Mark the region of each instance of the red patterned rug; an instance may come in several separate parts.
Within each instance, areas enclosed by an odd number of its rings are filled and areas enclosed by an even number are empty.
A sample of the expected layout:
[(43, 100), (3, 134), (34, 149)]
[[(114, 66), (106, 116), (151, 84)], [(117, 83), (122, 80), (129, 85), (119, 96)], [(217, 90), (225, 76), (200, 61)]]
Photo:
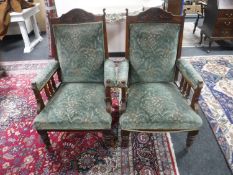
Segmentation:
[(52, 144), (52, 149), (47, 151), (34, 128), (32, 126), (32, 122), (36, 115), (36, 104), (34, 96), (30, 88), (30, 83), (37, 73), (46, 65), (48, 61), (34, 61), (32, 62), (1, 62), (0, 66), (6, 70), (7, 76), (0, 78), (0, 169), (0, 174), (8, 175), (15, 174), (34, 175), (32, 174), (43, 175), (78, 174), (109, 175), (111, 174), (118, 175), (122, 174), (127, 175), (135, 174), (152, 175), (179, 175), (169, 133), (168, 134), (142, 134), (135, 133), (131, 135), (130, 145), (128, 149), (121, 149), (121, 147), (107, 149), (103, 143), (101, 133), (77, 132), (50, 132), (49, 134)]

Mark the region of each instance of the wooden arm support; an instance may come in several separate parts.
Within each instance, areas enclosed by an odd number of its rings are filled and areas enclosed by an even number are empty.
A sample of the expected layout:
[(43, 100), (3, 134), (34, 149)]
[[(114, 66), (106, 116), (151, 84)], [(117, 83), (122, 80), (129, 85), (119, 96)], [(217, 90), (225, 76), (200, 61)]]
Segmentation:
[(55, 71), (43, 87), (39, 90), (37, 86), (36, 82), (31, 84), (31, 86), (35, 96), (37, 104), (37, 113), (39, 114), (44, 107), (45, 107), (45, 103), (41, 94), (41, 91), (44, 90), (46, 95), (49, 101), (53, 95), (54, 95), (57, 90), (59, 86), (57, 86), (54, 78), (54, 76), (57, 72), (58, 78), (58, 79), (61, 83), (61, 71), (59, 67), (57, 70), (58, 71)]
[(105, 91), (105, 97), (106, 107), (106, 111), (111, 114), (112, 112), (112, 107), (111, 92), (111, 87), (107, 85), (106, 84)]
[(128, 88), (125, 86), (126, 87), (121, 87), (121, 92), (122, 90), (121, 95), (121, 102), (120, 106), (121, 106), (119, 110), (120, 115), (121, 114), (126, 111), (127, 101), (127, 94), (128, 96), (127, 92)]
[(192, 87), (192, 83), (189, 81), (181, 74), (181, 80), (179, 84), (179, 88), (182, 94), (187, 98), (190, 96), (191, 89), (193, 89), (193, 92), (190, 106), (194, 109), (193, 110), (197, 112), (198, 110), (198, 100), (200, 96), (201, 91), (203, 87), (203, 82), (200, 82), (196, 88), (194, 88)]

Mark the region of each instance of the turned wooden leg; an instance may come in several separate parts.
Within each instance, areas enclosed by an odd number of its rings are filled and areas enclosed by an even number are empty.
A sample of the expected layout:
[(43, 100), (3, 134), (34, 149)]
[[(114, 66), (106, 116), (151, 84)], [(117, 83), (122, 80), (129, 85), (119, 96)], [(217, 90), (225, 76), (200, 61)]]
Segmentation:
[(119, 121), (119, 112), (112, 112), (111, 114), (112, 118), (112, 122), (111, 126), (114, 136), (114, 140), (117, 141), (118, 141), (118, 135)]
[[(112, 111), (111, 95), (111, 88), (110, 87), (106, 87), (105, 90), (105, 94), (106, 98), (105, 96), (106, 107), (106, 111), (109, 113), (113, 112)], [(106, 84), (107, 82), (107, 84), (111, 82), (107, 81)]]
[(104, 138), (104, 142), (107, 147), (115, 147), (116, 143), (115, 137), (114, 136), (114, 132), (111, 130), (105, 130), (104, 132), (103, 130)]
[(129, 136), (130, 132), (128, 131), (121, 130), (121, 139), (122, 139), (121, 143), (121, 147), (126, 148), (128, 147), (129, 141)]
[(120, 119), (119, 114), (119, 112), (117, 111), (118, 112), (113, 112), (111, 113), (112, 121), (111, 127), (114, 128), (114, 127), (118, 127), (119, 123), (119, 117)]
[(186, 143), (186, 147), (188, 148), (192, 145), (195, 138), (198, 134), (199, 131), (197, 130), (195, 131), (189, 131), (187, 137)]
[(194, 24), (193, 35), (195, 33), (197, 25), (198, 25), (198, 21), (199, 21), (200, 16), (199, 13)]
[(207, 51), (207, 53), (210, 53), (211, 47), (213, 42), (210, 38), (209, 43), (209, 47)]
[(204, 33), (200, 32), (200, 41), (199, 43), (201, 46), (203, 38), (203, 34)]
[(43, 130), (37, 130), (37, 131), (39, 134), (42, 140), (46, 146), (46, 148), (49, 148), (51, 145), (48, 135), (47, 131)]

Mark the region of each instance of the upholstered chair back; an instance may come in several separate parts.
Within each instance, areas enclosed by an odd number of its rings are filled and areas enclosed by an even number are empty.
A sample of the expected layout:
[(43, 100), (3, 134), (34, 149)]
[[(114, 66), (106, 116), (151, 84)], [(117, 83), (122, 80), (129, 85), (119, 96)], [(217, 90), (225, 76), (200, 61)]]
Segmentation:
[(103, 22), (92, 22), (90, 23), (68, 24), (59, 24), (53, 25), (53, 29), (57, 51), (57, 56), (60, 63), (61, 70), (62, 74), (62, 82), (93, 82), (97, 83), (99, 82), (103, 82), (104, 78), (104, 60), (105, 58), (104, 41)]
[(129, 49), (130, 71), (129, 84), (138, 83), (163, 82), (169, 82), (174, 81), (174, 73), (175, 63), (177, 56), (177, 52), (180, 28), (179, 24), (165, 23), (132, 23), (129, 27), (129, 36), (130, 34)]

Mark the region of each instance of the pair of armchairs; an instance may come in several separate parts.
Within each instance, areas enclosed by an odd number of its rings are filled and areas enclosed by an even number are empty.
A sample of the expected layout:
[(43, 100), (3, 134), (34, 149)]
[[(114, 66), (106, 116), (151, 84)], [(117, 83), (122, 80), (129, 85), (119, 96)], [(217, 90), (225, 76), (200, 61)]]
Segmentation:
[[(112, 129), (111, 104), (111, 88), (116, 87), (120, 88), (122, 93), (120, 98), (121, 102), (119, 112), (121, 116), (118, 122), (121, 129), (122, 146), (127, 148), (129, 132), (159, 132), (188, 131), (187, 144), (187, 148), (191, 145), (194, 138), (197, 134), (202, 122), (201, 118), (193, 111), (197, 109), (197, 103), (203, 83), (201, 78), (190, 64), (185, 59), (180, 59), (184, 18), (183, 16), (174, 16), (158, 8), (152, 8), (135, 16), (129, 16), (127, 11), (126, 16), (126, 60), (118, 63), (118, 71), (116, 71), (114, 62), (108, 59), (107, 42), (105, 20), (105, 11), (103, 16), (96, 16), (79, 9), (75, 9), (60, 17), (52, 20), (52, 24), (57, 54), (58, 60), (48, 65), (45, 71), (37, 76), (32, 85), (37, 101), (39, 114), (34, 121), (34, 125), (46, 145), (50, 145), (47, 131), (91, 131), (99, 130), (104, 131), (107, 143), (112, 143), (115, 139)], [(46, 95), (49, 99), (49, 103), (45, 105), (40, 92), (43, 88)], [(58, 88), (53, 76), (56, 72), (58, 74), (58, 78), (61, 83)], [(191, 108), (184, 97), (192, 95)], [(179, 72), (182, 74), (179, 86), (182, 93), (177, 89), (176, 82), (180, 79)]]

